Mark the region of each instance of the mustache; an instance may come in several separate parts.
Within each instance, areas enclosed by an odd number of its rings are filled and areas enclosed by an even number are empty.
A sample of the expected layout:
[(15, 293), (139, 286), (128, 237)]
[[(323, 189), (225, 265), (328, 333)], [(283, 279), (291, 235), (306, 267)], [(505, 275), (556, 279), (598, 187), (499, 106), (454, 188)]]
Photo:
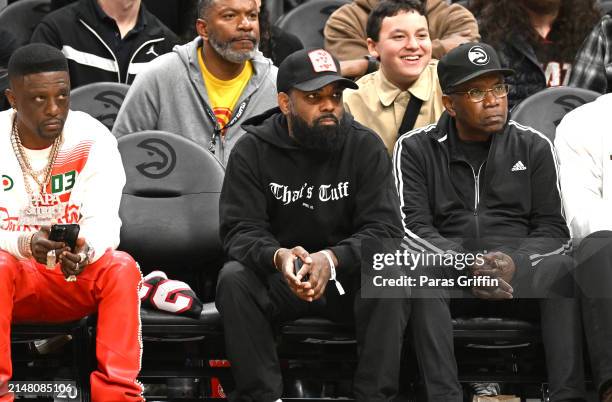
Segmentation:
[(315, 125), (319, 124), (322, 120), (327, 119), (331, 119), (337, 124), (339, 124), (339, 120), (338, 119), (335, 115), (331, 114), (326, 114), (321, 116), (320, 116), (314, 121), (314, 125)]
[(63, 124), (64, 122), (64, 120), (63, 119), (53, 118), (54, 119), (49, 119), (42, 122), (43, 125), (52, 124)]
[(252, 35), (244, 35), (246, 36), (235, 37), (230, 40), (233, 42), (235, 42), (244, 40), (248, 40), (252, 42), (254, 45), (257, 41), (257, 39)]

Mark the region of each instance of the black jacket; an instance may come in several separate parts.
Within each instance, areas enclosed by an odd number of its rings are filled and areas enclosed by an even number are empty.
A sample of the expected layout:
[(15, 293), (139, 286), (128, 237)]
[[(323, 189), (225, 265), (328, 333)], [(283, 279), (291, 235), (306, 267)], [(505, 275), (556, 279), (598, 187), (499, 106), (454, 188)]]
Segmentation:
[(563, 215), (555, 154), (552, 144), (543, 134), (510, 120), (501, 133), (493, 134), (488, 157), (478, 171), (472, 168), (456, 145), (458, 140), (454, 120), (445, 111), (437, 124), (414, 130), (404, 135), (399, 139), (394, 151), (394, 166), (400, 199), (404, 228), (412, 248), (436, 253), (450, 250), (458, 252), (501, 251), (510, 254), (518, 268), (517, 275), (526, 272), (526, 268), (535, 267), (545, 255), (564, 254), (569, 250), (569, 231)]
[(94, 7), (93, 0), (80, 0), (48, 14), (40, 23), (32, 35), (31, 42), (42, 42), (61, 49), (68, 59), (71, 83), (72, 88), (95, 82), (120, 82), (130, 84), (138, 72), (159, 55), (169, 52), (178, 41), (176, 35), (165, 26), (141, 4), (144, 27), (134, 40), (131, 58), (126, 76), (121, 76), (117, 63), (117, 57), (99, 33), (101, 23)]
[(233, 149), (228, 162), (220, 202), (220, 235), (228, 258), (238, 261), (264, 275), (275, 272), (272, 255), (280, 247), (290, 248), (300, 245), (310, 252), (331, 249), (339, 260), (338, 273), (339, 278), (359, 271), (362, 239), (402, 238), (398, 198), (393, 182), (392, 165), (383, 143), (375, 133), (356, 122), (349, 115), (350, 127), (341, 150), (334, 153), (326, 153), (307, 151), (299, 147), (288, 134), (284, 116), (276, 108), (246, 121), (243, 127), (247, 132)]

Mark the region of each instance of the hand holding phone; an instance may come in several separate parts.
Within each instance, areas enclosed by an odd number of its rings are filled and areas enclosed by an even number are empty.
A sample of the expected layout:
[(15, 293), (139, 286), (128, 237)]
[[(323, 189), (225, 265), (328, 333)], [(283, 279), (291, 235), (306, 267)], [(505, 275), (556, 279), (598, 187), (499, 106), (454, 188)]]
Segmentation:
[(64, 242), (70, 249), (73, 254), (75, 251), (76, 243), (78, 236), (80, 228), (79, 224), (56, 224), (51, 227), (51, 231), (48, 238), (50, 240), (58, 242)]

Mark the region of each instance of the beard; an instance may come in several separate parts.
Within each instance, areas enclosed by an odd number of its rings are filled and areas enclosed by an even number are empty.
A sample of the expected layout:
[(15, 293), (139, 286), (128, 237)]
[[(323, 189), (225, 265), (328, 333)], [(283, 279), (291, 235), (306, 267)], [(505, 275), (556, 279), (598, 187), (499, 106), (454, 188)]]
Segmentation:
[[(339, 120), (334, 114), (326, 114), (319, 117), (311, 125), (291, 110), (290, 115), (292, 127), (292, 135), (302, 148), (309, 150), (318, 151), (329, 153), (335, 152), (341, 149), (344, 143), (348, 130), (348, 118), (344, 112)], [(326, 118), (334, 118), (336, 125), (321, 125), (320, 121)]]
[(561, 4), (561, 0), (522, 0), (524, 6), (530, 10), (536, 13), (541, 14), (551, 14), (559, 10)]
[(230, 40), (226, 42), (219, 41), (212, 31), (209, 34), (208, 41), (211, 47), (224, 59), (233, 63), (239, 64), (254, 58), (259, 45), (257, 38), (255, 36), (249, 35), (249, 39), (253, 41), (253, 49), (248, 51), (236, 51), (231, 48), (233, 40)]

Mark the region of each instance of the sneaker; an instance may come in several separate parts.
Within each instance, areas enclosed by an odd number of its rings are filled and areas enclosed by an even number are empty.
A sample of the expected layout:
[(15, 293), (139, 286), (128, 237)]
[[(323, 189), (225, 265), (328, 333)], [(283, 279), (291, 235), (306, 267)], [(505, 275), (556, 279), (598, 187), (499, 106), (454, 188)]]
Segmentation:
[(471, 391), (474, 396), (495, 396), (500, 394), (500, 387), (498, 383), (470, 383), (469, 386)]
[(31, 345), (31, 349), (35, 353), (39, 355), (47, 355), (56, 352), (60, 351), (63, 347), (65, 345), (72, 340), (71, 335), (59, 335), (54, 337), (38, 340), (33, 341)]

